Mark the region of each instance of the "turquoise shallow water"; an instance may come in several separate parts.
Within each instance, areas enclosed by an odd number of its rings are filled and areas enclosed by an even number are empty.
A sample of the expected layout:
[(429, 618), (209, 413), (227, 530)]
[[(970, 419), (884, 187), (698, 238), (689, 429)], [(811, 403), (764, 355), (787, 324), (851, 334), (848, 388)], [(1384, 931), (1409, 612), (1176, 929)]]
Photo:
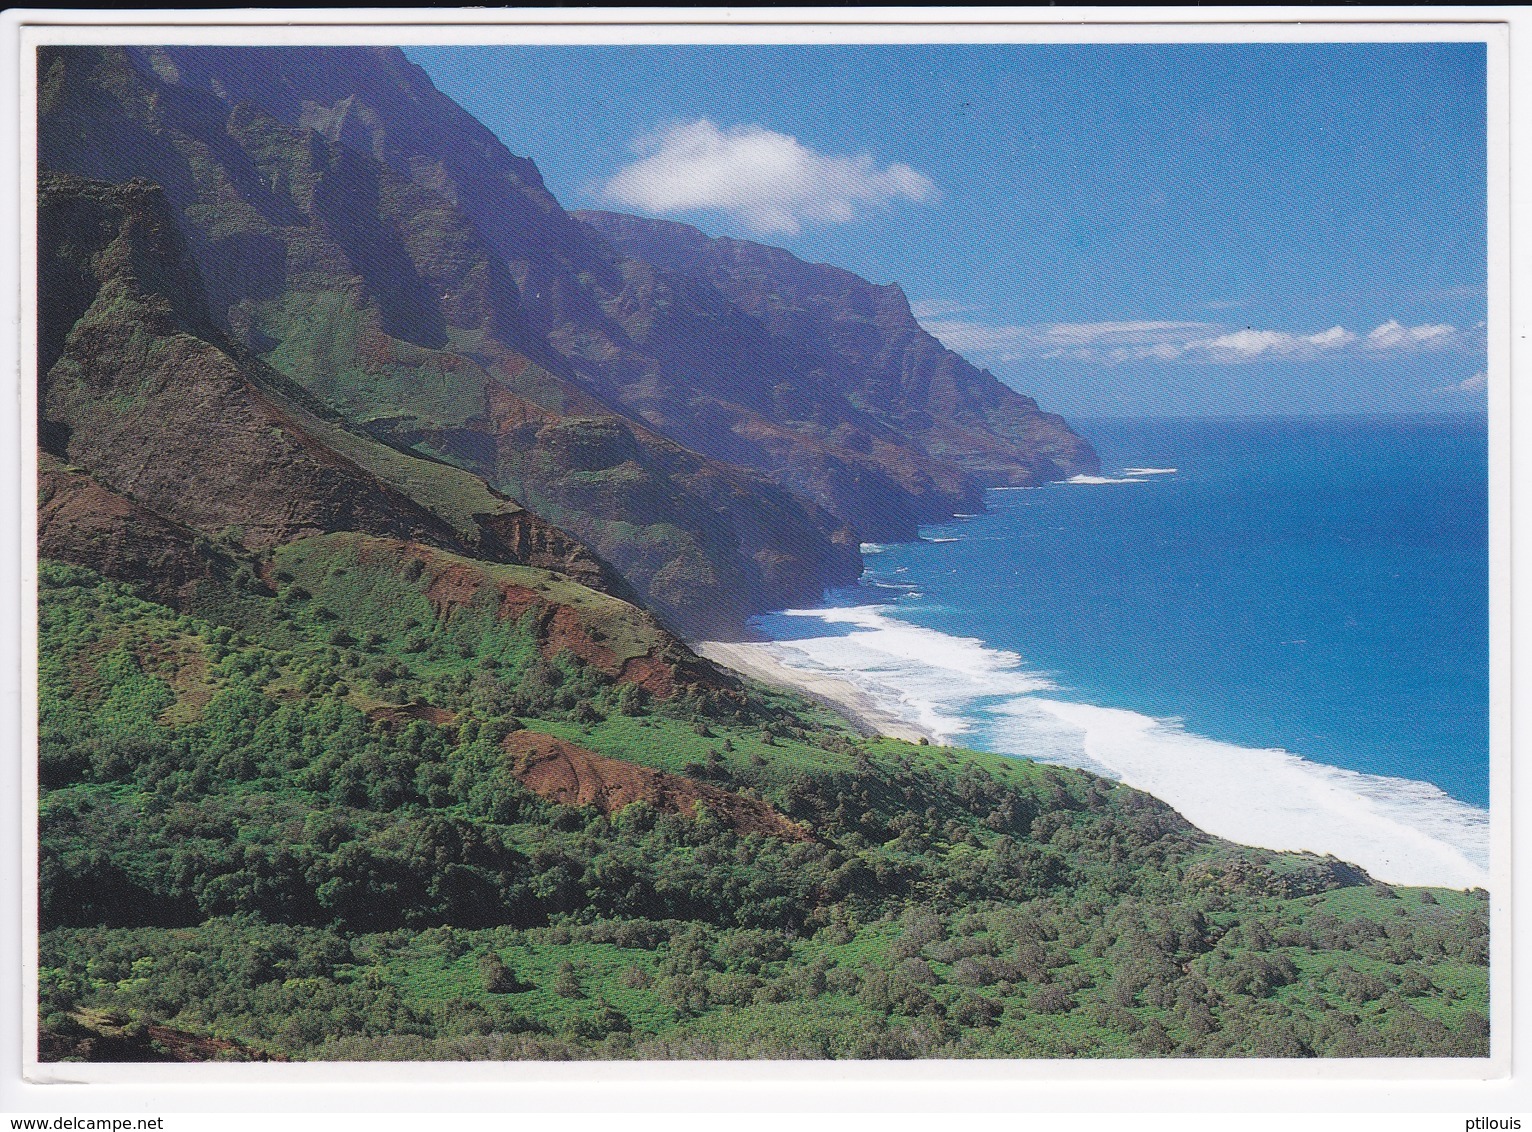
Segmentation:
[[(1488, 803), (1487, 436), (1482, 416), (1237, 420), (1075, 421), (1102, 455), (1103, 479), (1137, 481), (1053, 484), (1041, 489), (990, 492), (987, 513), (927, 528), (920, 543), (870, 547), (862, 585), (830, 596), (825, 609), (769, 616), (760, 622), (786, 662), (846, 675), (939, 734), (972, 745), (1166, 781), (1183, 753), (1188, 774), (1237, 765), (1242, 752), (1279, 750), (1293, 756), (1280, 772), (1305, 771), (1328, 791), (1354, 791), (1397, 819), (1446, 837), (1474, 859), (1484, 861), (1482, 810)], [(1083, 714), (1070, 705), (1118, 711)]]

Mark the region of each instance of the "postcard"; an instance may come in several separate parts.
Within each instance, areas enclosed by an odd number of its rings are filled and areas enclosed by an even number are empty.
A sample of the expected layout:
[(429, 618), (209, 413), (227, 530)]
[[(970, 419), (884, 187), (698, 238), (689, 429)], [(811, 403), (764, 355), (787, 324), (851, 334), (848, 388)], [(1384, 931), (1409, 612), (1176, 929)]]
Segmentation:
[(405, 24), (112, 21), (20, 16), (22, 307), (24, 626), (23, 1062), (31, 1082), (374, 1080), (537, 1080), (627, 1065), (837, 1067), (885, 1080), (903, 1064), (1037, 1082), (1113, 1075), (1489, 1081), (1510, 1069), (1509, 429), (1503, 28), (1490, 23), (1076, 25), (909, 10), (902, 18), (468, 14)]

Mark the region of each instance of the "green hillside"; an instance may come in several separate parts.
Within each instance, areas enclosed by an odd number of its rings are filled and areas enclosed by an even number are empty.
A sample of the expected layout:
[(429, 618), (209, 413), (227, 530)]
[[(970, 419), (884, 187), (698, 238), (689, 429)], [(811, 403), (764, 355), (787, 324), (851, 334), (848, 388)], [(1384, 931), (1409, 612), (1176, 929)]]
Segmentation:
[[(1203, 835), (1151, 797), (1083, 773), (967, 751), (860, 738), (827, 713), (757, 687), (745, 690), (676, 652), (663, 683), (636, 684), (630, 662), (677, 648), (638, 610), (541, 570), (484, 564), (390, 540), (347, 534), (297, 541), (274, 555), (265, 613), (238, 630), (150, 603), (80, 567), (45, 563), (41, 588), (42, 1010), (44, 1056), (167, 1057), (190, 1044), (205, 1056), (278, 1058), (1482, 1056), (1487, 1052), (1487, 908), (1481, 893), (1386, 888), (1334, 860), (1247, 850)], [(769, 807), (810, 833), (804, 840), (739, 831), (704, 803), (679, 813), (640, 800), (615, 811), (552, 803), (517, 777), (516, 737), (538, 733)]]

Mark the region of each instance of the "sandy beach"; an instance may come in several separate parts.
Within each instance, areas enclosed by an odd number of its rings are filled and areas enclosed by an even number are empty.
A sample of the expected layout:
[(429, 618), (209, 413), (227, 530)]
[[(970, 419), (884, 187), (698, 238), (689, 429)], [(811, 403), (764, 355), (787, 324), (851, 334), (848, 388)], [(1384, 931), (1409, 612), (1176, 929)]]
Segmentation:
[[(1207, 833), (1264, 849), (1328, 853), (1361, 866), (1377, 879), (1394, 884), (1488, 887), (1487, 815), (1427, 782), (1365, 774), (1310, 761), (1284, 750), (1238, 746), (1189, 732), (1173, 720), (1060, 698), (1054, 685), (1021, 667), (1017, 655), (901, 620), (879, 607), (859, 606), (815, 611), (812, 616), (828, 623), (825, 636), (795, 637), (791, 643), (702, 643), (696, 650), (711, 660), (764, 683), (798, 692), (844, 714), (866, 734), (883, 734), (913, 741), (964, 742), (957, 730), (932, 731), (945, 719), (957, 724), (981, 710), (984, 730), (976, 745), (999, 753), (1082, 767), (1154, 795)], [(860, 686), (862, 678), (887, 691), (875, 696)], [(778, 657), (783, 654), (814, 666), (792, 667)], [(896, 689), (909, 716), (901, 715)]]
[(705, 641), (693, 643), (692, 648), (703, 657), (743, 675), (772, 686), (789, 689), (832, 708), (845, 716), (860, 730), (869, 735), (883, 735), (915, 743), (923, 739), (934, 742), (936, 737), (916, 725), (885, 710), (864, 692), (849, 681), (793, 668), (782, 663), (771, 651), (771, 645)]

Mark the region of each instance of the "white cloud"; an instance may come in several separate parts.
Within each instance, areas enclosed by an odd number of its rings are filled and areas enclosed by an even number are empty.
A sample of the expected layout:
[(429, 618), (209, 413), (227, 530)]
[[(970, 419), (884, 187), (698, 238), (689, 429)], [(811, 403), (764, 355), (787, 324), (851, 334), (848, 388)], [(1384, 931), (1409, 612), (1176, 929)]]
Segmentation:
[(1446, 395), (1459, 394), (1476, 394), (1484, 392), (1487, 387), (1487, 371), (1480, 370), (1461, 380), (1432, 390), (1433, 393)]
[(1405, 326), (1396, 320), (1389, 320), (1368, 333), (1366, 341), (1369, 348), (1381, 350), (1411, 350), (1437, 348), (1450, 344), (1459, 333), (1456, 327), (1449, 324), (1427, 324), (1411, 327)]
[(1392, 319), (1363, 336), (1340, 325), (1310, 333), (1248, 327), (1238, 328), (1206, 321), (1145, 321), (996, 325), (969, 318), (944, 317), (949, 313), (973, 313), (951, 304), (929, 303), (918, 314), (924, 327), (952, 349), (988, 355), (995, 361), (1014, 361), (1029, 358), (1062, 358), (1107, 364), (1141, 361), (1239, 363), (1267, 359), (1310, 360), (1361, 349), (1374, 356), (1449, 348), (1467, 351), (1482, 349), (1483, 327), (1460, 330), (1448, 324), (1425, 324), (1409, 328)]
[(925, 203), (939, 195), (932, 180), (903, 162), (881, 166), (867, 153), (851, 156), (823, 154), (792, 137), (752, 123), (722, 128), (707, 119), (667, 126), (639, 138), (633, 147), (640, 158), (619, 170), (602, 188), (602, 195), (612, 203), (654, 213), (711, 210), (733, 215), (759, 234), (797, 233), (804, 221), (843, 223), (854, 219), (862, 209), (882, 207), (900, 200)]
[(1337, 325), (1327, 330), (1308, 335), (1295, 334), (1283, 331), (1244, 329), (1188, 344), (1188, 350), (1204, 352), (1210, 359), (1221, 361), (1237, 361), (1252, 360), (1263, 356), (1312, 357), (1347, 346), (1357, 340), (1357, 335)]
[(946, 316), (971, 312), (975, 310), (971, 305), (943, 300), (915, 300), (910, 303), (912, 312), (918, 320), (940, 319)]
[(1336, 325), (1327, 330), (1308, 337), (1307, 342), (1315, 347), (1327, 349), (1347, 345), (1355, 341), (1357, 336), (1353, 333), (1340, 326)]
[(1098, 350), (1121, 351), (1130, 356), (1140, 351), (1151, 351), (1153, 356), (1162, 356), (1165, 351), (1178, 352), (1186, 343), (1217, 331), (1217, 324), (1186, 321), (1136, 321), (999, 326), (968, 320), (924, 317), (917, 313), (926, 329), (951, 348), (982, 353), (1002, 353), (1006, 359), (1027, 356), (1058, 357), (1092, 355)]

